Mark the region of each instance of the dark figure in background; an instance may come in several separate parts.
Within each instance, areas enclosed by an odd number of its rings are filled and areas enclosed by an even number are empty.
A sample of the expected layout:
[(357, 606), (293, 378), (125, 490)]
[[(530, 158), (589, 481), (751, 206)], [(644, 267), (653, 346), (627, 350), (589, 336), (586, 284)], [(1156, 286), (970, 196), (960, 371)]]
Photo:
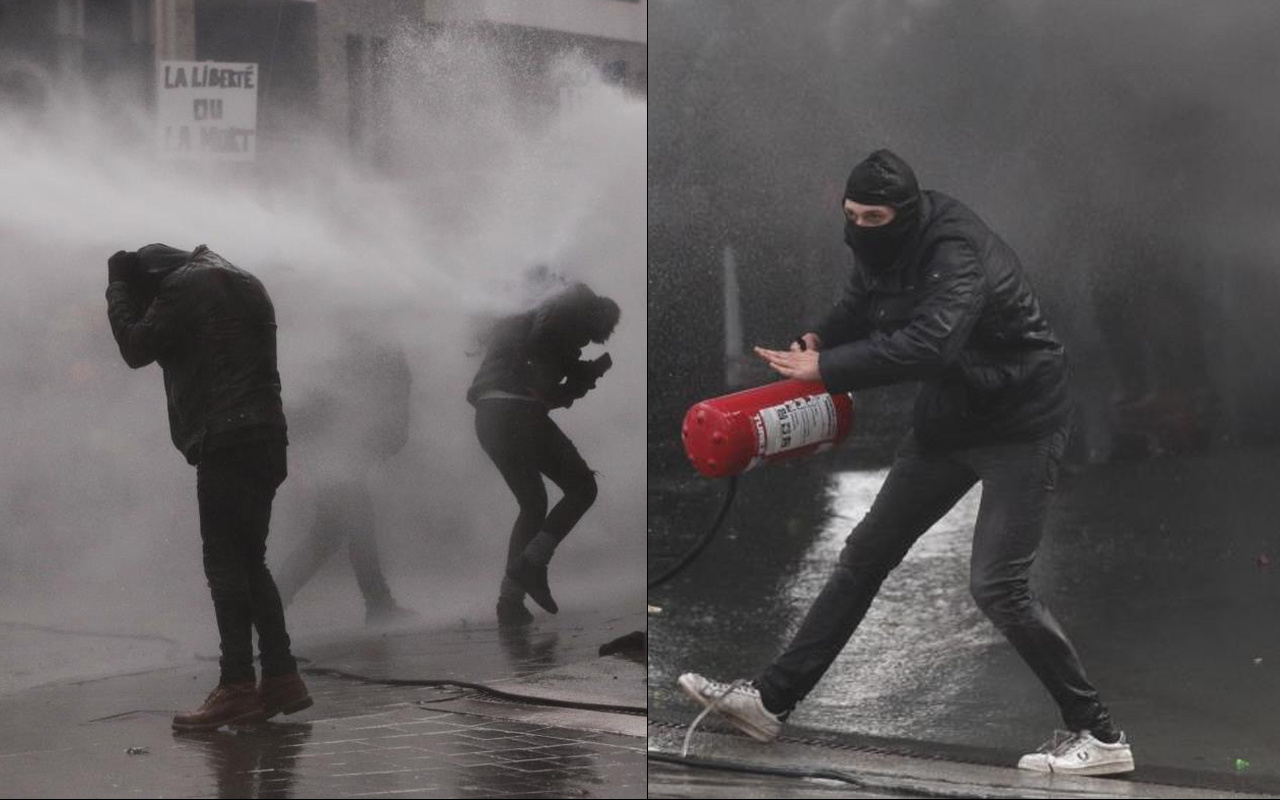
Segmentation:
[[(476, 408), (476, 430), (481, 446), (499, 470), (519, 503), (520, 511), (510, 537), (506, 569), (497, 606), (499, 622), (506, 625), (526, 624), (533, 619), (522, 600), (526, 593), (551, 614), (559, 611), (548, 586), (547, 566), (557, 546), (592, 505), (598, 492), (595, 477), (565, 433), (548, 416), (552, 409), (567, 408), (593, 388), (612, 363), (607, 353), (592, 362), (580, 359), (582, 349), (592, 342), (602, 344), (611, 336), (621, 313), (613, 299), (597, 295), (583, 284), (573, 284), (531, 311), (499, 320), (488, 334), (486, 354), (466, 397)], [(565, 493), (548, 514), (544, 474)]]
[[(197, 470), (197, 490), (205, 572), (212, 596), (221, 643), (221, 681), (197, 711), (175, 715), (172, 727), (185, 730), (213, 729), (225, 724), (254, 722), (308, 708), (312, 702), (293, 657), (280, 598), (264, 557), (274, 495), (286, 476), (286, 426), (276, 361), (276, 325), (273, 305), (261, 281), (201, 245), (191, 252), (153, 243), (135, 252), (119, 251), (109, 259), (108, 316), (124, 361), (135, 370), (156, 361), (163, 369), (172, 441)], [(257, 628), (262, 668), (262, 683), (256, 686), (251, 636)]]
[(314, 521), (309, 536), (293, 551), (276, 574), (283, 602), (287, 606), (302, 587), (342, 544), (348, 544), (349, 558), (366, 605), (366, 622), (370, 625), (396, 624), (416, 620), (419, 615), (396, 604), (382, 571), (375, 536), (375, 508), (369, 487), (376, 471), (400, 451), (408, 441), (412, 376), (403, 348), (358, 330), (347, 331), (341, 352), (322, 372), (327, 383), (310, 394), (300, 408), (289, 411), (295, 445), (304, 448), (304, 474), (294, 476), (314, 486), (317, 496)]
[[(1106, 260), (1098, 262), (1088, 280), (1096, 318), (1114, 376), (1111, 458), (1141, 458), (1202, 451), (1209, 446), (1216, 406), (1206, 351), (1212, 341), (1206, 320), (1212, 295), (1191, 246), (1172, 238), (1164, 228), (1171, 220), (1164, 218), (1159, 235), (1132, 230), (1132, 225), (1091, 230), (1090, 235), (1109, 234)], [(1185, 220), (1174, 230), (1184, 230), (1195, 222)], [(1151, 280), (1153, 270), (1159, 270), (1159, 280)]]
[(909, 164), (883, 149), (856, 165), (847, 182), (844, 203), (846, 241), (856, 258), (846, 293), (823, 321), (797, 339), (790, 352), (756, 349), (775, 370), (788, 377), (822, 381), (832, 393), (921, 380), (912, 426), (868, 515), (852, 531), (832, 573), (787, 649), (753, 682), (723, 684), (689, 672), (678, 681), (690, 698), (716, 709), (757, 740), (775, 739), (788, 712), (813, 689), (856, 630), (889, 572), (900, 563), (912, 545), (980, 480), (984, 490), (974, 533), (970, 588), (976, 603), (1013, 645), (1058, 704), (1069, 732), (1019, 760), (1023, 769), (1096, 775), (1132, 771), (1132, 750), (1113, 723), (1061, 627), (1030, 590), (1029, 575), (1041, 537), (1049, 495), (1066, 441), (1070, 410), (1064, 349), (1052, 330), (1014, 252), (967, 207), (940, 192), (920, 190)]

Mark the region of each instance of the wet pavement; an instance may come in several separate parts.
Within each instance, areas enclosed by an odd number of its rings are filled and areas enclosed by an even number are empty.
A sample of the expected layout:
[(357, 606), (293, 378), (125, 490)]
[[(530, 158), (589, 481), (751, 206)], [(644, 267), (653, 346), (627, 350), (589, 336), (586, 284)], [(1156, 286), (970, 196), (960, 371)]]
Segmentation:
[(304, 712), (260, 725), (198, 734), (176, 734), (169, 729), (173, 712), (197, 704), (216, 682), (216, 665), (205, 660), (134, 674), (28, 689), (0, 699), (0, 769), (5, 797), (345, 797), (391, 795), (414, 797), (643, 797), (645, 789), (644, 667), (633, 659), (597, 655), (599, 645), (644, 626), (644, 614), (637, 610), (598, 610), (541, 618), (523, 635), (511, 635), (490, 624), (468, 624), (302, 641), (295, 647), (316, 703)]
[(650, 732), (651, 761), (649, 775), (651, 797), (744, 798), (899, 798), (903, 797), (1094, 798), (1260, 798), (1271, 795), (1174, 786), (1132, 779), (1096, 778), (1032, 773), (1004, 767), (948, 759), (961, 753), (941, 751), (912, 753), (910, 743), (868, 739), (837, 741), (782, 739), (767, 746), (735, 735), (708, 732), (699, 734), (695, 766), (655, 754), (678, 752), (684, 731), (655, 725)]
[[(1094, 467), (1063, 476), (1033, 579), (1038, 592), (1073, 638), (1088, 671), (1134, 746), (1137, 780), (1280, 793), (1280, 732), (1269, 706), (1280, 693), (1280, 640), (1274, 619), (1280, 607), (1280, 574), (1272, 565), (1280, 554), (1280, 495), (1274, 491), (1280, 451), (1257, 450)], [(885, 737), (922, 744), (927, 751), (960, 746), (979, 748), (962, 759), (1006, 765), (1047, 738), (1061, 722), (1044, 690), (968, 597), (968, 553), (979, 494), (976, 490), (924, 537), (887, 581), (866, 620), (825, 678), (789, 718), (789, 736)], [(650, 715), (657, 725), (687, 723), (695, 713), (674, 687), (678, 674), (689, 669), (720, 678), (752, 677), (780, 650), (820, 587), (849, 530), (864, 513), (884, 477), (883, 469), (827, 473), (817, 458), (803, 465), (765, 469), (746, 475), (724, 533), (687, 572), (649, 597), (663, 612), (650, 618)], [(719, 486), (675, 479), (659, 484), (650, 508), (651, 539), (676, 552), (711, 518)]]

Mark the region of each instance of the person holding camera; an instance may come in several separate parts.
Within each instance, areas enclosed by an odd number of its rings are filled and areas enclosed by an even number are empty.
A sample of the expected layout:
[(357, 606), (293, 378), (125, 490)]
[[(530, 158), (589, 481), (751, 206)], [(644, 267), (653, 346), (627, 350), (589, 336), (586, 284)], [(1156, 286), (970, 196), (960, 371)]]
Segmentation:
[[(525, 593), (550, 614), (559, 611), (548, 586), (547, 569), (556, 548), (593, 504), (597, 494), (595, 475), (567, 436), (548, 415), (552, 409), (567, 408), (590, 391), (613, 363), (607, 353), (591, 362), (581, 359), (582, 349), (592, 343), (603, 344), (611, 336), (621, 314), (614, 300), (598, 295), (583, 283), (574, 283), (530, 311), (498, 320), (487, 334), (485, 355), (466, 397), (476, 409), (476, 432), (482, 448), (494, 463), (518, 501), (520, 510), (510, 536), (505, 572), (496, 611), (501, 625), (523, 625), (534, 619), (523, 603)], [(543, 475), (565, 492), (563, 498), (549, 511)]]
[[(134, 252), (119, 251), (108, 259), (108, 321), (125, 363), (135, 370), (157, 361), (163, 370), (172, 441), (197, 471), (197, 492), (205, 574), (212, 596), (221, 645), (220, 682), (199, 709), (174, 716), (173, 727), (180, 730), (210, 730), (226, 724), (250, 723), (308, 708), (313, 702), (297, 670), (278, 589), (264, 559), (273, 499), (287, 472), (287, 438), (277, 363), (276, 322), (273, 304), (260, 280), (201, 245), (191, 252), (155, 243)], [(261, 685), (256, 685), (251, 636), (257, 628), (262, 669)]]

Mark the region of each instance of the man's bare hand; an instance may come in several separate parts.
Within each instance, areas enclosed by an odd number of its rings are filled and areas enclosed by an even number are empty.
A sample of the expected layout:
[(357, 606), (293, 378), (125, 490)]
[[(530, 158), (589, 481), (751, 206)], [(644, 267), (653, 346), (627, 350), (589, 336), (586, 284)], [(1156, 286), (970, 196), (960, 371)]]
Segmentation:
[(797, 349), (790, 351), (778, 351), (755, 347), (754, 351), (768, 363), (770, 367), (785, 377), (811, 381), (821, 380), (819, 369), (819, 354), (816, 350), (801, 351)]

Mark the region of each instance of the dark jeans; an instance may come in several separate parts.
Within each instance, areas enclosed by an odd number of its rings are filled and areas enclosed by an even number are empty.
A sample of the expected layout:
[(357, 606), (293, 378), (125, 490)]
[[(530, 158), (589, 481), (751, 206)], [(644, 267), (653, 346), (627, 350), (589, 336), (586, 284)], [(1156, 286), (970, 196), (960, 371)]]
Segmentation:
[(833, 571), (786, 651), (760, 677), (761, 692), (770, 705), (790, 707), (808, 694), (852, 636), (889, 572), (898, 565), (914, 542), (957, 503), (978, 480), (984, 487), (972, 545), (970, 588), (975, 601), (1022, 657), (1058, 704), (1069, 730), (1106, 728), (1110, 719), (1064, 631), (1030, 590), (1029, 575), (1042, 534), (1049, 492), (1053, 487), (1066, 436), (1063, 431), (1033, 443), (997, 445), (924, 453), (909, 434), (868, 514), (852, 531)]
[[(481, 446), (497, 467), (519, 503), (520, 511), (511, 534), (508, 551), (508, 565), (517, 560), (529, 542), (540, 531), (546, 531), (560, 541), (565, 537), (596, 500), (597, 488), (594, 473), (586, 464), (571, 441), (550, 418), (547, 409), (540, 403), (508, 399), (492, 399), (477, 401), (476, 430)], [(548, 499), (542, 475), (552, 480), (565, 494), (548, 514)]]
[(296, 672), (296, 662), (292, 656), (280, 597), (264, 558), (274, 495), (287, 474), (285, 443), (278, 441), (263, 441), (222, 447), (204, 454), (197, 468), (197, 484), (205, 571), (214, 604), (221, 642), (221, 671), (223, 684), (254, 681), (252, 629), (258, 630), (263, 676), (274, 676)]
[(343, 543), (347, 543), (349, 556), (361, 592), (367, 605), (372, 608), (389, 607), (392, 603), (392, 597), (381, 568), (375, 537), (375, 523), (373, 502), (367, 487), (362, 481), (352, 480), (321, 485), (315, 520), (309, 535), (292, 553), (278, 571), (277, 582), (283, 600), (287, 603)]

